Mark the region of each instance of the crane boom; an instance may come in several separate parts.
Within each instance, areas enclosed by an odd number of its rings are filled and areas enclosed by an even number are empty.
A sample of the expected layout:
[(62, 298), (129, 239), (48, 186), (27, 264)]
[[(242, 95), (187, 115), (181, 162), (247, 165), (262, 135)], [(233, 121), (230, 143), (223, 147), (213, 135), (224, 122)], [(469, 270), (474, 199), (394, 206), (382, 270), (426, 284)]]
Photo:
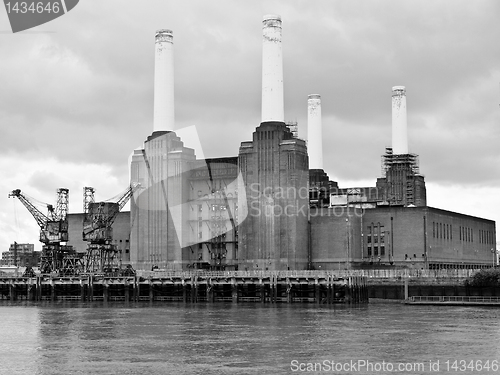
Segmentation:
[[(48, 216), (45, 215), (32, 204), (30, 200), (29, 200), (22, 194), (20, 189), (16, 189), (9, 193), (8, 197), (13, 197), (18, 198), (21, 202), (28, 210), (32, 215), (41, 229), (45, 229), (46, 225), (49, 220)], [(53, 211), (52, 205), (47, 204), (47, 209), (48, 207), (49, 212)]]
[(116, 202), (94, 202), (94, 189), (89, 187), (84, 188), (84, 212), (83, 235), (83, 239), (87, 241), (98, 242), (106, 242), (112, 240), (112, 225), (121, 209), (122, 209), (129, 200), (134, 192), (140, 187), (140, 184), (136, 183), (130, 185), (124, 192), (119, 195)]

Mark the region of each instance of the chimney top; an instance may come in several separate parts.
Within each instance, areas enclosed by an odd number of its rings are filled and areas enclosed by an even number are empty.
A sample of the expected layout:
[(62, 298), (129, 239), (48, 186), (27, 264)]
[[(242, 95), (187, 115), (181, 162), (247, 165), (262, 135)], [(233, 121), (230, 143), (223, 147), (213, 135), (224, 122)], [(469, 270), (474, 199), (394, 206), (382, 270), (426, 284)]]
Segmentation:
[(405, 86), (393, 86), (392, 89), (393, 93), (396, 92), (402, 92), (404, 95), (406, 92)]
[(155, 34), (155, 42), (168, 42), (173, 43), (173, 34), (172, 30), (166, 29), (159, 29), (161, 30), (157, 30)]
[(263, 16), (263, 21), (274, 20), (281, 21), (281, 16), (277, 15), (270, 14)]
[(308, 94), (308, 99), (321, 99), (321, 96), (318, 94), (310, 94), (309, 96)]

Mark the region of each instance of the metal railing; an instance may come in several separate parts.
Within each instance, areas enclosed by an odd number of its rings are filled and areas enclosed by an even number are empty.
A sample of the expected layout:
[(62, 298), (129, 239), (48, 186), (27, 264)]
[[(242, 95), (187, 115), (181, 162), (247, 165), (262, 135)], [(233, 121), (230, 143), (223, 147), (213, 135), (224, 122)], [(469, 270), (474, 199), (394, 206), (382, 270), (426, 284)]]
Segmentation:
[[(473, 276), (480, 269), (441, 269), (437, 270), (419, 269), (372, 269), (368, 270), (306, 270), (284, 271), (213, 271), (199, 270), (183, 271), (179, 270), (163, 271), (148, 271), (138, 270), (136, 275), (146, 279), (151, 278), (182, 278), (187, 279), (195, 277), (214, 278), (252, 277), (259, 278), (279, 277), (280, 278), (298, 278), (302, 277), (307, 278), (322, 278), (330, 276), (337, 278), (344, 278), (352, 276), (364, 276), (368, 278), (384, 279), (421, 278), (454, 278), (465, 279)], [(23, 277), (9, 274), (0, 276), (0, 280), (14, 279), (18, 279)], [(71, 276), (72, 279), (77, 280), (83, 279), (89, 276)], [(58, 279), (63, 278), (55, 275), (50, 278)]]
[(172, 277), (191, 278), (196, 276), (203, 277), (221, 278), (244, 277), (254, 277), (258, 278), (277, 277), (283, 278), (290, 277), (294, 278), (299, 277), (325, 277), (330, 276), (339, 278), (343, 278), (351, 276), (364, 276), (370, 278), (387, 278), (389, 279), (402, 278), (467, 278), (473, 276), (480, 269), (442, 269), (438, 270), (416, 269), (398, 269), (380, 270), (374, 269), (372, 270), (307, 270), (285, 271), (207, 271), (203, 270), (181, 271), (137, 271), (137, 274), (145, 278), (167, 278)]
[(496, 296), (412, 296), (408, 298), (410, 302), (454, 302), (475, 303), (500, 303), (500, 297)]

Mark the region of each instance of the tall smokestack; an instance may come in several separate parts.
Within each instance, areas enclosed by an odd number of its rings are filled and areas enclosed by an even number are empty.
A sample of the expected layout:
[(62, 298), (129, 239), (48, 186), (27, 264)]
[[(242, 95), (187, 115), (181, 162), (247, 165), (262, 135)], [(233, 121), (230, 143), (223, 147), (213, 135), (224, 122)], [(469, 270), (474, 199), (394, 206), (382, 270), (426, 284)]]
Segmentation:
[(155, 63), (154, 86), (154, 131), (174, 130), (175, 126), (174, 121), (174, 72), (173, 49), (173, 34), (171, 30), (166, 30), (162, 29), (157, 31), (155, 37)]
[(392, 148), (394, 154), (408, 154), (407, 120), (406, 91), (404, 86), (394, 86), (392, 89)]
[(283, 72), (282, 49), (281, 38), (282, 40), (282, 26), (281, 17), (276, 15), (265, 15), (263, 21), (263, 54), (262, 77), (262, 122), (276, 121), (277, 122), (284, 122), (284, 105), (283, 82)]
[(321, 104), (321, 96), (316, 94), (312, 94), (308, 96), (308, 143), (309, 165), (309, 169), (323, 169), (322, 135)]

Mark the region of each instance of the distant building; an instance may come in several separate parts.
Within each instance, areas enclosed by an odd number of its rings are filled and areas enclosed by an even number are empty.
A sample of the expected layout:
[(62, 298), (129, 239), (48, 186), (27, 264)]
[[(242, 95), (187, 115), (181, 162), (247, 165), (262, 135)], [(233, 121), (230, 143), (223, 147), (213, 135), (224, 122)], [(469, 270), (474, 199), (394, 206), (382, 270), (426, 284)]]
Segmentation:
[(23, 243), (15, 243), (11, 244), (8, 251), (2, 252), (2, 259), (0, 260), (2, 265), (8, 265), (10, 266), (15, 265), (21, 267), (29, 266), (33, 267), (38, 265), (40, 261), (41, 252), (37, 251), (34, 251), (34, 244)]

